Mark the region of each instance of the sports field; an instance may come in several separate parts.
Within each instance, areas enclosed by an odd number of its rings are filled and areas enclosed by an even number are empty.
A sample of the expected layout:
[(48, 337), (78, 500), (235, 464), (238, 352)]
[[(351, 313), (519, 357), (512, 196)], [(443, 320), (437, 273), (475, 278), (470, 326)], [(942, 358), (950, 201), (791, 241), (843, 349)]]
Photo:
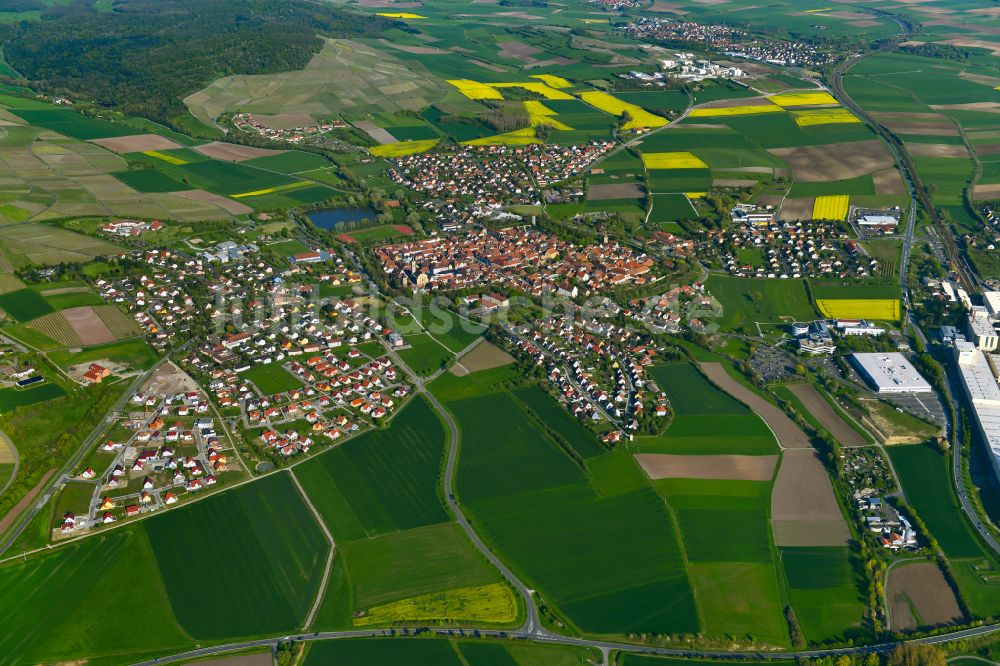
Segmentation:
[[(234, 490), (217, 495), (195, 504), (168, 512), (142, 524), (148, 536), (173, 609), (181, 626), (193, 637), (206, 640), (289, 631), (301, 626), (314, 600), (330, 545), (287, 474), (275, 474)], [(213, 603), (205, 603), (206, 589), (196, 574), (199, 570), (210, 584)]]

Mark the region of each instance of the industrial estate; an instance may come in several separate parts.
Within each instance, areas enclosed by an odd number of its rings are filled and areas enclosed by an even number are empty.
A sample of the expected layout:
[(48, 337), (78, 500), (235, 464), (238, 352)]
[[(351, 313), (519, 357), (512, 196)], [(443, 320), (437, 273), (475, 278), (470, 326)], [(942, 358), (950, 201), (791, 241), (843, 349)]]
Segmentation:
[(0, 664), (495, 665), (719, 666), (755, 662), (833, 666), (983, 666), (1000, 662), (1000, 8), (991, 0), (202, 0), (0, 0), (0, 619)]

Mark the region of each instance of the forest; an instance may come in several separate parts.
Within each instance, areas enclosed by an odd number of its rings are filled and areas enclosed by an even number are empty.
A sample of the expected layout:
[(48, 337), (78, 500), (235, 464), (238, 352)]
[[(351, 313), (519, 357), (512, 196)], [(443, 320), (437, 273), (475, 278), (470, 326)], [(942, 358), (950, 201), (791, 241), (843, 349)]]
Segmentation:
[(89, 1), (45, 8), (39, 21), (23, 22), (14, 28), (4, 48), (5, 58), (40, 91), (85, 99), (135, 115), (167, 123), (186, 112), (181, 100), (219, 77), (237, 74), (259, 74), (301, 69), (322, 46), (322, 37), (371, 37), (396, 24), (390, 20), (349, 13), (324, 4), (295, 0), (122, 0), (114, 3), (112, 12), (97, 12)]

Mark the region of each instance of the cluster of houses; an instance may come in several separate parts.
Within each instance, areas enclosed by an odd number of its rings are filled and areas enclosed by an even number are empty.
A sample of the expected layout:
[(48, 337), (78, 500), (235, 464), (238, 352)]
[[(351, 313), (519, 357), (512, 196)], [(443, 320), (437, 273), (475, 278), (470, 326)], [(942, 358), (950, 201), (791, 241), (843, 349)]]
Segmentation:
[(835, 53), (821, 50), (812, 44), (759, 37), (743, 29), (720, 24), (702, 24), (677, 18), (657, 17), (640, 17), (623, 29), (624, 34), (639, 41), (662, 42), (680, 42), (703, 45), (707, 48), (725, 53), (727, 56), (779, 65), (810, 66), (822, 65), (835, 61)]
[(624, 434), (636, 431), (640, 425), (639, 421), (646, 413), (662, 418), (668, 415), (666, 399), (646, 377), (645, 368), (653, 363), (658, 350), (646, 343), (641, 335), (626, 327), (606, 321), (582, 322), (565, 316), (508, 329), (508, 336), (512, 349), (545, 367), (550, 383), (557, 389), (560, 399), (570, 412), (582, 421), (609, 422), (618, 434), (604, 441), (618, 441)]
[(534, 144), (519, 146), (498, 145), (494, 146), (464, 147), (456, 152), (430, 152), (395, 158), (393, 167), (388, 170), (391, 180), (408, 188), (446, 198), (453, 197), (470, 200), (473, 205), (495, 207), (504, 204), (535, 204), (543, 190), (555, 184), (580, 175), (596, 160), (613, 148), (614, 144), (608, 141), (593, 141), (580, 145), (556, 145)]
[(337, 129), (347, 128), (347, 123), (341, 120), (287, 128), (273, 128), (264, 121), (250, 113), (240, 113), (233, 116), (232, 123), (238, 130), (251, 134), (257, 134), (268, 139), (296, 144), (306, 142), (315, 137)]
[(858, 506), (862, 513), (865, 527), (877, 535), (879, 542), (883, 547), (894, 551), (902, 549), (909, 550), (916, 550), (918, 546), (917, 534), (909, 520), (890, 504), (877, 497), (871, 497), (859, 501)]
[[(70, 535), (85, 528), (92, 528), (174, 505), (189, 495), (217, 485), (220, 475), (231, 470), (233, 464), (228, 446), (217, 433), (215, 418), (191, 416), (181, 421), (192, 410), (201, 413), (207, 411), (206, 397), (197, 391), (163, 395), (137, 391), (127, 402), (143, 412), (134, 412), (125, 420), (126, 439), (108, 439), (98, 446), (96, 460), (102, 467), (87, 466), (74, 481), (94, 484), (94, 497), (85, 515), (67, 511), (57, 528), (60, 535)], [(168, 425), (164, 417), (175, 414), (180, 418)]]
[(685, 326), (697, 332), (706, 332), (709, 321), (722, 315), (722, 305), (710, 294), (706, 292), (703, 283), (696, 284), (675, 286), (666, 292), (646, 299), (630, 301), (623, 311), (623, 315), (657, 333), (680, 333)]
[(538, 297), (555, 293), (562, 297), (573, 298), (621, 286), (646, 284), (653, 279), (652, 271), (656, 261), (651, 257), (612, 240), (582, 248), (531, 227), (512, 227), (504, 229), (475, 229), (462, 234), (442, 235), (422, 240), (382, 246), (376, 252), (385, 273), (399, 284), (414, 290), (452, 290), (493, 285), (515, 288)]
[[(847, 237), (835, 222), (776, 222), (771, 211), (733, 211), (734, 224), (730, 229), (711, 231), (711, 246), (719, 253), (721, 262), (730, 273), (737, 277), (778, 278), (794, 278), (819, 276), (834, 277), (865, 277), (878, 274), (880, 265), (877, 259), (861, 252), (857, 243)], [(746, 251), (752, 251), (761, 260), (747, 261)]]
[(140, 220), (123, 219), (106, 223), (100, 227), (100, 231), (104, 234), (112, 236), (127, 237), (132, 237), (139, 236), (150, 231), (157, 231), (165, 227), (162, 222), (155, 220), (149, 222)]

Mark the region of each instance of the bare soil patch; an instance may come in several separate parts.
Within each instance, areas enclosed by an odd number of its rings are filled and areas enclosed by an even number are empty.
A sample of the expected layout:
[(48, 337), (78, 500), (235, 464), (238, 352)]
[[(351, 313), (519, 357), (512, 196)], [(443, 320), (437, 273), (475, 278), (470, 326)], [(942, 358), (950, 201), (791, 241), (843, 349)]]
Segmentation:
[(974, 199), (992, 199), (1000, 197), (1000, 184), (979, 184), (974, 187)]
[(722, 178), (720, 179), (713, 179), (713, 185), (720, 187), (753, 187), (757, 182), (756, 180), (746, 179), (730, 179)]
[(878, 26), (879, 22), (875, 20), (869, 19), (865, 19), (863, 20), (850, 21), (849, 25), (856, 27), (871, 27)]
[(831, 481), (814, 450), (789, 450), (784, 452), (772, 493), (771, 502), (771, 517), (775, 543), (779, 546), (835, 546), (844, 545), (850, 537), (839, 506), (834, 496)]
[(194, 201), (212, 204), (215, 205), (229, 213), (237, 215), (250, 213), (253, 209), (246, 205), (223, 196), (198, 189), (172, 193), (176, 196)]
[(482, 341), (458, 360), (451, 368), (452, 373), (459, 377), (482, 370), (486, 370), (507, 365), (514, 363), (514, 358), (504, 350), (487, 341)]
[(969, 154), (967, 148), (961, 144), (939, 144), (915, 142), (907, 142), (906, 146), (908, 151), (912, 156), (921, 157), (938, 157), (961, 158), (968, 158)]
[(94, 139), (89, 142), (118, 153), (140, 152), (150, 150), (167, 150), (181, 148), (179, 144), (165, 137), (154, 134), (141, 134), (139, 135)]
[(878, 140), (856, 142), (836, 143), (819, 146), (805, 146), (771, 149), (767, 151), (788, 163), (791, 168), (795, 179), (810, 182), (850, 179), (892, 166), (893, 162), (891, 155), (882, 141)]
[(184, 371), (172, 362), (167, 362), (159, 367), (143, 388), (143, 392), (161, 395), (167, 395), (200, 390), (197, 383)]
[(356, 128), (365, 132), (381, 145), (397, 142), (397, 139), (386, 130), (377, 126), (371, 121), (364, 120), (353, 123)]
[(995, 42), (980, 39), (958, 38), (952, 38), (954, 39), (944, 40), (938, 43), (964, 48), (977, 48), (989, 50), (993, 56), (1000, 55), (1000, 46)]
[(977, 154), (982, 155), (991, 155), (1000, 153), (1000, 143), (996, 143), (994, 144), (981, 144), (975, 145), (975, 150)]
[(41, 491), (43, 486), (50, 477), (55, 473), (56, 469), (49, 469), (43, 476), (36, 486), (9, 511), (0, 521), (0, 534), (3, 534), (23, 511), (30, 505)]
[(718, 387), (749, 407), (762, 418), (773, 432), (782, 448), (805, 449), (812, 450), (811, 444), (802, 430), (777, 407), (749, 389), (730, 376), (722, 364), (717, 362), (701, 362), (699, 366), (708, 379)]
[(286, 114), (274, 114), (270, 115), (258, 114), (253, 114), (256, 119), (269, 127), (276, 129), (290, 129), (315, 125), (316, 121), (313, 117), (307, 114), (295, 113), (290, 113)]
[(66, 287), (49, 289), (39, 292), (44, 296), (72, 293), (83, 293), (91, 291), (89, 287), (81, 286), (75, 287)]
[(413, 54), (428, 55), (443, 54), (447, 52), (437, 47), (427, 46), (419, 46), (395, 44), (388, 40), (384, 39), (380, 39), (379, 41), (382, 45), (404, 52)]
[(113, 342), (117, 339), (104, 322), (90, 306), (81, 306), (60, 311), (62, 316), (78, 336), (82, 344), (88, 346)]
[(220, 142), (212, 142), (207, 144), (194, 147), (194, 150), (206, 156), (222, 160), (238, 162), (271, 155), (281, 154), (288, 151), (266, 149)]
[(877, 194), (884, 195), (905, 194), (906, 190), (905, 186), (898, 171), (894, 168), (888, 169), (876, 172), (872, 176), (875, 188)]
[(515, 40), (496, 42), (500, 49), (498, 53), (501, 57), (519, 60), (523, 62), (529, 62), (533, 61), (533, 56), (543, 52), (541, 49)]
[(771, 481), (778, 456), (721, 455), (682, 455), (660, 454), (635, 454), (636, 460), (651, 479), (678, 478), (732, 480)]
[(892, 630), (912, 630), (922, 626), (936, 626), (952, 624), (962, 619), (963, 616), (954, 593), (937, 565), (930, 562), (919, 562), (896, 567), (890, 571), (886, 593), (889, 604), (889, 623)]
[(862, 13), (842, 10), (823, 12), (821, 15), (851, 21), (866, 20), (870, 20), (870, 15)]
[(778, 216), (779, 221), (795, 221), (800, 220), (807, 221), (812, 219), (812, 214), (814, 203), (814, 197), (785, 199), (781, 204)]
[(790, 385), (787, 388), (798, 398), (809, 412), (842, 445), (849, 447), (863, 446), (867, 443), (861, 436), (829, 403), (812, 384), (803, 383)]
[(690, 13), (685, 10), (681, 9), (679, 4), (668, 2), (661, 0), (655, 0), (654, 5), (648, 10), (652, 12), (663, 13), (668, 13), (678, 15), (684, 15)]
[[(937, 110), (969, 110), (988, 111), (996, 109), (1000, 109), (1000, 103), (996, 102), (971, 102), (967, 103), (950, 104), (938, 105), (931, 105), (930, 108)], [(1000, 86), (1000, 79), (992, 79), (992, 77), (986, 77), (996, 82), (996, 86)]]
[(608, 184), (593, 184), (589, 186), (587, 200), (592, 201), (614, 199), (636, 198), (644, 196), (645, 192), (642, 186), (636, 183), (612, 183)]

